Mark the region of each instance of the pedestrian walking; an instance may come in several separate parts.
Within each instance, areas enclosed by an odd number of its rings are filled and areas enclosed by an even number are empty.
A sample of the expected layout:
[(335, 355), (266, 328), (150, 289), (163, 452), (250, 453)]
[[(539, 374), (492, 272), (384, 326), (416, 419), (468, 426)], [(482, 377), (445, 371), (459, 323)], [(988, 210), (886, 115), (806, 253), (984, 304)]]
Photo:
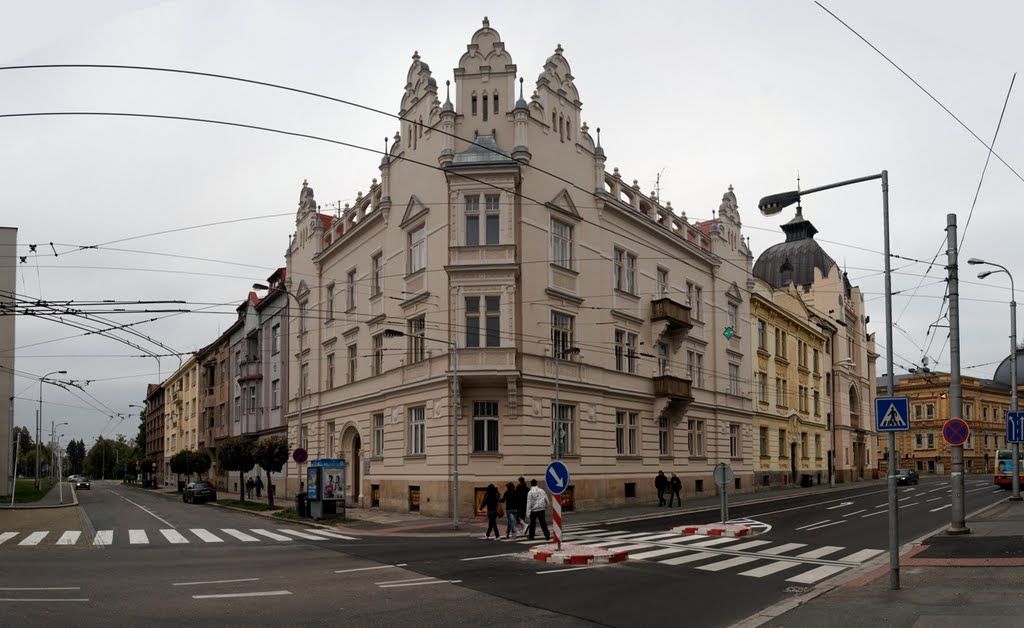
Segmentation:
[(488, 526), (485, 536), (486, 540), (490, 538), (491, 531), (493, 528), (495, 541), (500, 538), (499, 530), (497, 525), (498, 511), (500, 500), (497, 488), (494, 484), (489, 484), (485, 490), (482, 505), (487, 510)]
[(517, 516), (519, 520), (520, 527), (519, 534), (525, 534), (527, 529), (527, 521), (528, 517), (527, 504), (529, 488), (527, 486), (524, 477), (520, 476), (516, 488), (516, 492)]
[(255, 485), (253, 480), (251, 476), (247, 480), (245, 484), (247, 496), (251, 499), (253, 495)]
[(264, 485), (260, 476), (256, 476), (254, 483), (256, 496), (257, 499), (261, 498), (261, 493)]
[(547, 496), (544, 490), (537, 486), (537, 481), (532, 478), (527, 498), (527, 510), (529, 514), (528, 540), (533, 540), (535, 536), (535, 531), (536, 523), (539, 521), (545, 540), (550, 540), (550, 537), (546, 522), (545, 514), (548, 504)]
[(663, 471), (659, 470), (655, 480), (655, 487), (657, 491), (659, 502), (658, 506), (660, 507), (665, 506), (666, 502), (664, 496), (665, 492), (669, 485), (668, 478), (665, 476)]
[(515, 484), (508, 482), (505, 487), (506, 489), (500, 500), (505, 504), (505, 512), (507, 520), (506, 529), (506, 538), (516, 539), (518, 531), (518, 498)]
[(682, 485), (680, 480), (675, 473), (673, 473), (669, 484), (670, 490), (670, 495), (668, 503), (668, 507), (672, 507), (673, 497), (677, 500), (677, 507), (681, 507), (681, 491)]

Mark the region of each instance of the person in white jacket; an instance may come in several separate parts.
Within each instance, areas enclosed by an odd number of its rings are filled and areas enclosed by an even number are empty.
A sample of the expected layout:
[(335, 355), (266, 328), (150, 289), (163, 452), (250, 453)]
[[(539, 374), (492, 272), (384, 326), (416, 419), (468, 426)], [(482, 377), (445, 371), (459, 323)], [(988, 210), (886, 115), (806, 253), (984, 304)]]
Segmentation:
[(533, 540), (535, 536), (535, 531), (536, 523), (539, 521), (545, 540), (551, 540), (546, 522), (545, 514), (548, 504), (548, 499), (545, 491), (537, 485), (537, 481), (534, 479), (530, 481), (531, 487), (527, 495), (527, 505), (526, 509), (529, 515), (528, 539)]

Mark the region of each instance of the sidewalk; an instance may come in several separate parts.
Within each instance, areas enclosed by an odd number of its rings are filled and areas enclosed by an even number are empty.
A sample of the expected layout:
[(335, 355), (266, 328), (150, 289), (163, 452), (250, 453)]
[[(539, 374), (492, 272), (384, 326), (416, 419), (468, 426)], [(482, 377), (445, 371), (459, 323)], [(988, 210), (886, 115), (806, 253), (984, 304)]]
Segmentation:
[(976, 627), (989, 626), (1020, 625), (1024, 595), (1020, 582), (1024, 558), (1024, 502), (1003, 500), (967, 519), (971, 534), (951, 536), (942, 531), (928, 535), (902, 547), (900, 563), (900, 590), (891, 590), (888, 561), (852, 574), (845, 580), (824, 584), (736, 625), (747, 628), (758, 626), (786, 627), (851, 626), (887, 626), (924, 628), (969, 625)]
[[(52, 487), (50, 491), (37, 501), (33, 502), (19, 503), (11, 504), (9, 496), (6, 500), (0, 499), (0, 510), (19, 510), (49, 508), (58, 508), (75, 506), (79, 503), (69, 482), (60, 482)], [(63, 490), (63, 503), (61, 503), (61, 496)]]

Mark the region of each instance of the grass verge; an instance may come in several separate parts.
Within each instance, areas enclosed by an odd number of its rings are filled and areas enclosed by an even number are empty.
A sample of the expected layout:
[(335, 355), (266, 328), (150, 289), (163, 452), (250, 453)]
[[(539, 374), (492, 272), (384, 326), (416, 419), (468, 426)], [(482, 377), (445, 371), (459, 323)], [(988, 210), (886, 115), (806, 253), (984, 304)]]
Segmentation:
[(16, 484), (14, 503), (26, 503), (35, 502), (39, 500), (49, 492), (53, 485), (48, 479), (41, 479), (40, 488), (37, 492), (35, 488), (35, 479), (17, 479)]
[(226, 506), (255, 511), (267, 511), (278, 510), (280, 506), (271, 507), (268, 505), (260, 502), (244, 501), (232, 499), (218, 499), (217, 503), (221, 505)]

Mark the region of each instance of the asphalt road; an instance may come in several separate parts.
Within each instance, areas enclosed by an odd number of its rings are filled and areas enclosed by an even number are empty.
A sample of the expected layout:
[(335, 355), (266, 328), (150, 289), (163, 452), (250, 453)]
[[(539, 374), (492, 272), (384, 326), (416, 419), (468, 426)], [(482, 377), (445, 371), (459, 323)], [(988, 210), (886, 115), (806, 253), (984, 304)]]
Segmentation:
[[(600, 524), (575, 525), (568, 515), (566, 539), (630, 549), (631, 560), (615, 565), (576, 568), (551, 565), (530, 559), (527, 543), (462, 537), (326, 536), (301, 525), (203, 505), (193, 505), (113, 483), (95, 482), (92, 491), (79, 492), (81, 517), (64, 517), (65, 529), (48, 530), (23, 521), (9, 531), (0, 518), (0, 558), (0, 625), (179, 625), (185, 621), (221, 625), (470, 625), (508, 625), (725, 626), (861, 564), (886, 558), (887, 529), (886, 502), (884, 487), (874, 484), (730, 508), (731, 518), (748, 518), (763, 535), (735, 540), (670, 535), (669, 527), (717, 520), (717, 511), (678, 514), (655, 508), (649, 515)], [(900, 488), (901, 542), (909, 541), (950, 522), (948, 480), (925, 477), (918, 486)], [(984, 475), (967, 478), (967, 513), (1004, 498)]]

